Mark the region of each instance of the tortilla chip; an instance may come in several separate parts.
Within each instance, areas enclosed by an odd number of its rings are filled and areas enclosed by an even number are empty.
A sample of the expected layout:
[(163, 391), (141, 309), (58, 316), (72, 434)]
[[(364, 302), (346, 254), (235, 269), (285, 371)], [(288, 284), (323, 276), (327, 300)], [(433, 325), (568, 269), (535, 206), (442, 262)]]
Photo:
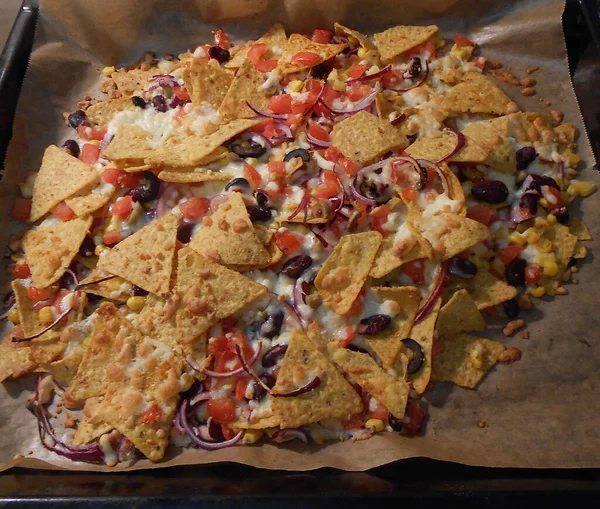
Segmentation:
[(92, 218), (83, 219), (77, 218), (69, 221), (56, 223), (50, 226), (30, 230), (23, 236), (23, 246), (26, 261), (29, 266), (34, 285), (38, 288), (46, 288), (60, 279), (77, 253), (92, 223)]
[(439, 340), (444, 349), (437, 354), (433, 362), (432, 379), (439, 381), (450, 381), (460, 386), (468, 388), (475, 388), (486, 374), (496, 363), (500, 355), (505, 349), (504, 345), (496, 341), (460, 334), (452, 338)]
[[(389, 122), (392, 118), (396, 118), (402, 114), (400, 101), (391, 101), (381, 94), (378, 94), (375, 101), (377, 114), (380, 118), (384, 120)], [(402, 123), (398, 126), (395, 127), (403, 132), (402, 130)]]
[(156, 67), (147, 71), (144, 71), (140, 69), (135, 69), (127, 71), (122, 70), (112, 73), (111, 78), (114, 80), (118, 90), (125, 96), (131, 96), (136, 91), (141, 91), (150, 85), (148, 78), (161, 73)]
[(379, 157), (393, 149), (406, 147), (408, 143), (407, 137), (391, 125), (389, 121), (380, 118), (365, 111), (361, 111), (334, 125), (332, 137), (333, 145), (337, 148), (347, 157), (362, 166)]
[(545, 231), (543, 237), (548, 238), (553, 242), (553, 251), (556, 255), (557, 264), (559, 265), (560, 272), (562, 272), (567, 266), (576, 249), (578, 239), (576, 235), (571, 234), (569, 231), (569, 227), (561, 224), (554, 224)]
[(402, 379), (396, 378), (377, 365), (374, 359), (368, 353), (354, 352), (340, 346), (338, 342), (330, 342), (327, 347), (330, 358), (338, 366), (369, 394), (382, 403), (384, 407), (398, 419), (403, 419), (409, 395), (409, 385)]
[(159, 180), (166, 182), (177, 183), (188, 183), (211, 182), (226, 182), (232, 179), (234, 177), (229, 174), (219, 172), (207, 171), (188, 171), (186, 172), (174, 170), (175, 171), (161, 171), (158, 175)]
[(276, 385), (272, 388), (276, 392), (289, 392), (308, 382), (315, 376), (319, 376), (321, 383), (316, 389), (293, 398), (277, 397), (272, 398), (272, 408), (275, 415), (279, 417), (281, 428), (292, 428), (328, 419), (344, 419), (363, 410), (362, 399), (336, 368), (309, 338), (299, 330), (295, 330), (292, 334), (288, 347), (281, 364)]
[(242, 66), (247, 57), (248, 52), (254, 44), (266, 44), (267, 51), (262, 59), (278, 59), (286, 43), (287, 38), (284, 27), (281, 24), (277, 23), (266, 33), (255, 42), (251, 41), (245, 44), (234, 48), (239, 48), (234, 54), (233, 52), (230, 60), (222, 66), (228, 69), (236, 69)]
[(87, 117), (100, 126), (108, 125), (117, 113), (126, 110), (133, 110), (135, 107), (130, 97), (120, 97), (122, 98), (111, 99), (104, 101), (100, 101), (92, 105), (85, 110)]
[(205, 259), (190, 248), (183, 248), (178, 252), (177, 275), (173, 291), (166, 301), (158, 298), (147, 299), (146, 304), (135, 321), (135, 326), (144, 334), (172, 344), (174, 340), (185, 349), (207, 330), (224, 318), (233, 314), (266, 292), (265, 287), (238, 273)]
[(45, 151), (40, 169), (35, 179), (33, 190), (32, 204), (30, 222), (35, 222), (64, 200), (86, 189), (90, 189), (100, 182), (99, 175), (93, 168), (54, 145), (49, 145)]
[(384, 238), (373, 265), (369, 274), (372, 278), (381, 278), (408, 262), (423, 258), (428, 258), (431, 252), (431, 248), (427, 249), (428, 243), (422, 239), (419, 235), (415, 233), (415, 245), (410, 249), (406, 255), (398, 256), (394, 253), (394, 239), (392, 234)]
[(77, 429), (73, 435), (73, 445), (77, 446), (89, 444), (103, 435), (113, 430), (113, 426), (103, 422), (91, 422), (85, 417), (79, 424)]
[(107, 384), (112, 380), (117, 382), (123, 378), (123, 367), (134, 353), (138, 335), (136, 330), (131, 323), (122, 316), (113, 304), (103, 301), (96, 313), (95, 323), (90, 342), (85, 351), (83, 358), (76, 375), (69, 389), (69, 398), (78, 401), (82, 401), (92, 397), (101, 396), (105, 393)]
[(210, 218), (210, 225), (203, 223), (202, 227), (197, 231), (188, 246), (207, 258), (225, 265), (265, 265), (271, 257), (258, 236), (251, 222), (244, 202), (240, 193), (233, 193), (217, 210)]
[(95, 188), (90, 192), (86, 194), (70, 198), (64, 201), (70, 209), (74, 212), (76, 216), (81, 218), (90, 215), (99, 210), (110, 201), (116, 189), (115, 187), (107, 184), (104, 184)]
[[(421, 347), (423, 354), (423, 362), (421, 368), (415, 373), (407, 376), (409, 381), (416, 392), (420, 394), (425, 391), (430, 381), (432, 368), (432, 350), (435, 332), (436, 322), (439, 321), (438, 317), (441, 304), (441, 298), (438, 299), (429, 313), (423, 320), (418, 323), (413, 325), (410, 331), (409, 337), (417, 342)], [(402, 351), (399, 356), (403, 355)]]
[(584, 222), (578, 217), (571, 217), (568, 224), (570, 233), (576, 236), (578, 240), (583, 241), (592, 240), (592, 236), (588, 228)]
[(477, 144), (487, 156), (482, 160), (469, 160), (470, 154), (465, 152), (466, 147), (449, 161), (462, 162), (481, 162), (499, 171), (510, 174), (516, 174), (516, 153), (508, 136), (508, 120), (506, 116), (495, 119), (470, 123), (462, 132), (472, 144)]
[(267, 107), (270, 97), (267, 91), (261, 88), (265, 81), (265, 75), (259, 72), (251, 61), (246, 59), (238, 70), (233, 81), (224, 98), (219, 108), (219, 112), (224, 121), (245, 118), (252, 118), (256, 116), (255, 112), (247, 106), (247, 101), (260, 110), (264, 110)]
[(103, 157), (112, 161), (117, 161), (121, 164), (136, 165), (142, 164), (145, 158), (152, 157), (155, 150), (150, 146), (151, 133), (141, 128), (134, 125), (120, 125), (115, 135), (107, 147), (102, 153)]
[(234, 78), (232, 74), (222, 69), (194, 59), (190, 68), (184, 70), (182, 76), (188, 92), (194, 105), (200, 105), (202, 102), (206, 102), (215, 108), (219, 108)]
[(149, 292), (161, 295), (166, 294), (169, 290), (173, 261), (175, 250), (178, 220), (174, 214), (168, 214), (162, 218), (149, 224), (125, 239), (100, 257), (97, 266), (98, 270), (102, 270), (119, 276)]
[(454, 113), (485, 113), (498, 116), (509, 114), (509, 104), (513, 102), (507, 95), (488, 78), (479, 72), (469, 71), (464, 74), (460, 83), (449, 90), (446, 95), (442, 103), (442, 107), (448, 111)]
[(514, 298), (517, 294), (517, 289), (500, 280), (495, 277), (488, 271), (479, 270), (475, 276), (465, 281), (465, 284), (473, 300), (476, 304), (478, 309), (481, 310), (501, 303)]
[(399, 312), (393, 319), (391, 325), (376, 334), (365, 336), (369, 345), (381, 359), (384, 367), (393, 367), (398, 354), (402, 349), (402, 340), (407, 338), (412, 325), (421, 300), (420, 291), (414, 287), (373, 287), (372, 290), (381, 301), (391, 300), (398, 304), (399, 308)]
[[(404, 151), (415, 159), (427, 159), (433, 161), (441, 161), (451, 153), (456, 146), (456, 135), (451, 133), (441, 133), (440, 136), (429, 138), (420, 138), (411, 145)], [(469, 137), (465, 137), (465, 144), (458, 153), (453, 156), (449, 160), (453, 162), (482, 162), (486, 160), (487, 153)]]
[(486, 323), (477, 306), (473, 299), (465, 288), (455, 292), (452, 297), (442, 308), (438, 317), (436, 329), (439, 336), (444, 338), (453, 336), (461, 332), (474, 331), (482, 331), (486, 329)]
[(399, 26), (390, 28), (382, 32), (374, 34), (374, 40), (383, 62), (387, 64), (394, 60), (398, 56), (416, 46), (423, 44), (433, 36), (438, 30), (437, 25), (421, 26)]
[[(344, 50), (347, 44), (323, 44), (315, 42), (299, 34), (293, 33), (288, 39), (283, 52), (277, 66), (276, 71), (282, 75), (294, 73), (309, 69), (322, 62), (328, 60)], [(316, 54), (320, 56), (320, 60), (314, 62), (309, 64), (295, 64), (291, 62), (293, 56), (301, 52), (308, 52)]]
[(280, 421), (279, 417), (275, 415), (272, 415), (267, 417), (263, 417), (255, 421), (249, 421), (241, 420), (232, 425), (234, 428), (241, 429), (264, 429), (276, 427), (280, 425)]
[(343, 235), (334, 249), (321, 268), (315, 280), (315, 284), (325, 304), (337, 313), (342, 315), (348, 313), (364, 284), (371, 269), (376, 255), (382, 241), (381, 233), (374, 231), (361, 233)]
[(347, 37), (350, 41), (354, 43), (353, 38), (356, 42), (356, 43), (367, 50), (377, 50), (376, 46), (371, 41), (369, 37), (359, 32), (344, 26), (334, 21), (334, 28), (336, 35), (341, 35)]
[(79, 366), (82, 360), (83, 356), (82, 352), (77, 351), (72, 354), (50, 363), (42, 366), (45, 371), (51, 374), (56, 382), (62, 385), (70, 385), (77, 372)]
[(230, 269), (240, 273), (256, 270), (260, 270), (270, 266), (280, 261), (283, 256), (283, 252), (278, 247), (272, 235), (268, 242), (261, 235), (260, 225), (255, 226), (255, 230), (269, 254), (269, 259), (266, 263), (259, 265), (243, 265), (229, 264), (225, 266)]
[(0, 382), (10, 379), (11, 380), (17, 379), (24, 375), (33, 371), (37, 368), (37, 364), (30, 359), (30, 349), (27, 343), (12, 342), (12, 337), (23, 337), (22, 326), (15, 326), (6, 332), (0, 344)]
[(82, 292), (100, 296), (113, 301), (123, 303), (130, 297), (129, 288), (117, 292), (111, 288), (116, 287), (115, 282), (118, 282), (120, 286), (127, 285), (131, 288), (131, 285), (121, 278), (117, 277), (113, 279), (102, 281), (96, 284), (90, 284), (95, 281), (104, 279), (110, 275), (95, 270), (87, 277), (80, 281), (81, 289)]

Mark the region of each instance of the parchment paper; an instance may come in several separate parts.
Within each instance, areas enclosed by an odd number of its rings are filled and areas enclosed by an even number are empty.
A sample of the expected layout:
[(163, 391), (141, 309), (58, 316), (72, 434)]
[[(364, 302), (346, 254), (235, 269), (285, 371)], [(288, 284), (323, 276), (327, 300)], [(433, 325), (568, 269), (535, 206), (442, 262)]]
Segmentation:
[[(162, 0), (105, 0), (96, 3), (83, 0), (42, 0), (36, 39), (15, 122), (15, 137), (8, 152), (6, 176), (0, 187), (0, 210), (7, 219), (17, 192), (16, 183), (39, 166), (44, 147), (51, 143), (62, 143), (67, 136), (60, 113), (73, 110), (75, 104), (86, 92), (98, 96), (98, 73), (104, 65), (120, 65), (136, 59), (146, 50), (177, 53), (212, 39), (209, 31), (222, 27), (237, 39), (258, 38), (273, 22), (280, 21), (291, 31), (310, 31), (316, 27), (331, 27), (334, 20), (367, 33), (403, 23), (437, 23), (446, 39), (456, 34), (466, 35), (481, 45), (484, 56), (501, 61), (521, 78), (529, 66), (539, 65), (537, 95), (529, 99), (520, 95), (518, 87), (498, 83), (516, 102), (529, 111), (548, 110), (541, 101), (548, 100), (580, 129), (579, 152), (582, 157), (583, 177), (600, 183), (597, 173), (590, 170), (593, 158), (569, 78), (561, 24), (562, 0), (399, 1), (300, 0), (216, 0), (175, 2)], [(440, 383), (424, 398), (431, 414), (424, 435), (406, 439), (390, 432), (365, 441), (306, 446), (299, 444), (277, 446), (270, 444), (231, 448), (215, 452), (189, 451), (155, 465), (146, 460), (136, 463), (134, 469), (230, 461), (271, 469), (305, 470), (328, 466), (349, 470), (363, 470), (404, 458), (420, 456), (481, 466), (552, 467), (595, 467), (600, 465), (600, 402), (597, 391), (600, 380), (600, 319), (597, 314), (600, 274), (593, 262), (599, 251), (597, 240), (587, 244), (591, 252), (579, 275), (579, 285), (569, 285), (569, 295), (544, 302), (526, 316), (531, 339), (504, 338), (497, 327), (489, 336), (522, 349), (522, 360), (510, 366), (498, 366), (475, 391)], [(16, 465), (51, 469), (105, 470), (109, 468), (73, 463), (40, 448), (34, 419), (25, 408), (24, 382), (11, 382), (0, 388), (0, 469)], [(595, 238), (600, 238), (599, 206), (596, 196), (583, 202), (582, 211)], [(0, 243), (5, 244), (12, 228), (5, 222), (0, 231)], [(481, 420), (488, 424), (483, 430), (477, 426)], [(11, 459), (20, 452), (26, 459)]]

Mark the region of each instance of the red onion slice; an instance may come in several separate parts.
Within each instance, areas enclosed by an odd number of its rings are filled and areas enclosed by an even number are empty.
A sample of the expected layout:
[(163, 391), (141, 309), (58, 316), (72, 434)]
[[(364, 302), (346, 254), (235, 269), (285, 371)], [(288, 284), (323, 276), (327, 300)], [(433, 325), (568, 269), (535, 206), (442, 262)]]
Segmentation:
[(350, 84), (350, 83), (361, 82), (372, 81), (370, 80), (378, 79), (389, 73), (392, 68), (391, 64), (390, 64), (379, 71), (373, 74), (360, 76), (361, 77), (347, 79), (345, 83)]
[(283, 120), (283, 121), (287, 120), (287, 115), (277, 114), (265, 112), (252, 105), (249, 101), (246, 101), (247, 106), (255, 112), (258, 116), (275, 119), (278, 120)]
[(186, 435), (191, 439), (193, 444), (202, 449), (207, 450), (218, 450), (235, 445), (240, 441), (244, 434), (244, 431), (241, 431), (231, 439), (223, 442), (214, 443), (203, 440), (195, 433), (187, 418), (187, 413), (188, 401), (185, 400), (181, 402), (179, 422)]
[(376, 201), (368, 198), (361, 194), (359, 192), (356, 188), (357, 178), (358, 180), (358, 174), (349, 184), (350, 193), (356, 200), (361, 202), (369, 206), (376, 207)]
[(444, 132), (451, 133), (456, 136), (456, 144), (452, 151), (437, 162), (439, 164), (447, 160), (456, 154), (460, 150), (462, 149), (465, 143), (465, 136), (459, 131), (453, 131), (449, 129), (444, 129)]
[(297, 439), (307, 444), (309, 441), (307, 433), (298, 428), (287, 428), (278, 430), (271, 436), (271, 440), (272, 440), (278, 443), (282, 443), (290, 440)]
[[(288, 216), (287, 220), (290, 221), (296, 217), (299, 213), (307, 208), (309, 197), (309, 192), (305, 182), (303, 186), (304, 193), (300, 202), (296, 209)], [(306, 212), (305, 214), (304, 221), (307, 221)]]
[(403, 122), (408, 117), (403, 113), (399, 115), (399, 116), (392, 120), (390, 122), (392, 126), (396, 126)]
[(109, 276), (107, 276), (96, 280), (84, 283), (79, 283), (76, 288), (76, 290), (101, 283), (107, 281), (117, 278), (119, 276), (113, 275)]
[(47, 299), (36, 302), (37, 303), (33, 305), (32, 310), (37, 311), (44, 307), (49, 306), (53, 303), (54, 297)]
[[(209, 376), (218, 379), (223, 379), (238, 375), (243, 373), (244, 369), (241, 367), (232, 371), (224, 373), (220, 373), (212, 370), (204, 369), (203, 372)], [(251, 367), (255, 363), (259, 356), (262, 351), (262, 343), (259, 343), (259, 347), (254, 353), (248, 363)]]
[(418, 166), (422, 166), (427, 167), (434, 169), (437, 173), (441, 181), (444, 190), (444, 194), (448, 195), (450, 198), (450, 189), (448, 180), (446, 175), (442, 169), (435, 163), (431, 161), (424, 159), (417, 159)]
[(413, 89), (418, 87), (424, 83), (428, 77), (429, 75), (429, 63), (427, 59), (425, 59), (425, 69), (423, 73), (423, 77), (415, 84), (407, 88), (403, 89), (398, 89), (391, 87), (386, 87), (390, 90), (396, 91), (399, 92), (406, 92)]
[(310, 133), (306, 133), (306, 141), (310, 144), (318, 148), (328, 148), (332, 145), (331, 141), (327, 142), (320, 140), (317, 139), (310, 135)]
[(413, 324), (416, 324), (422, 321), (430, 312), (438, 298), (442, 292), (445, 279), (448, 273), (448, 267), (449, 263), (448, 260), (442, 263), (438, 268), (434, 285), (424, 305), (417, 311)]
[(316, 232), (315, 232), (313, 228), (309, 228), (311, 232), (321, 244), (324, 248), (326, 248), (330, 245), (329, 244), (325, 238), (321, 235)]

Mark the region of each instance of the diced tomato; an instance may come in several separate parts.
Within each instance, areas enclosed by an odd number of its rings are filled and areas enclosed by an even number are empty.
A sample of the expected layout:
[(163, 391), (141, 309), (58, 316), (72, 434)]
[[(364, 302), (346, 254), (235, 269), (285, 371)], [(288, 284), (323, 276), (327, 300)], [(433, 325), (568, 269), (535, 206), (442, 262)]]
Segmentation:
[(315, 29), (313, 32), (312, 36), (312, 40), (317, 43), (323, 44), (327, 44), (330, 42), (331, 38), (331, 33), (329, 30), (319, 29)]
[(140, 416), (140, 421), (145, 424), (149, 424), (158, 422), (163, 418), (163, 413), (158, 403), (154, 403), (153, 405)]
[(417, 199), (418, 195), (418, 194), (414, 186), (410, 185), (408, 186), (402, 190), (402, 196), (404, 200), (409, 201), (413, 201)]
[(141, 177), (140, 173), (130, 173), (123, 171), (118, 178), (117, 184), (122, 188), (132, 188), (138, 186), (140, 182)]
[[(226, 350), (219, 355), (214, 370), (219, 373), (226, 373), (236, 369), (240, 367), (238, 358), (236, 353), (230, 350)], [(231, 361), (236, 361), (232, 366), (230, 363)], [(230, 344), (228, 340), (228, 348)]]
[(278, 60), (276, 59), (271, 59), (267, 60), (263, 60), (255, 64), (256, 69), (262, 73), (264, 73), (272, 71), (277, 67)]
[(437, 53), (435, 46), (431, 41), (425, 43), (417, 46), (408, 51), (407, 54), (408, 57), (418, 56), (423, 53), (429, 53), (429, 60), (435, 57)]
[(433, 339), (432, 346), (432, 358), (433, 358), (444, 350), (444, 346), (443, 345), (439, 340), (434, 337)]
[(480, 223), (488, 226), (492, 222), (498, 217), (494, 209), (480, 204), (477, 204), (467, 208), (467, 217)]
[(318, 199), (326, 199), (331, 198), (340, 194), (340, 183), (338, 178), (334, 171), (330, 170), (324, 170), (322, 178), (322, 183), (316, 186), (313, 191), (313, 196)]
[(382, 84), (387, 88), (398, 88), (400, 84), (404, 81), (404, 79), (401, 74), (393, 70), (384, 75), (381, 79)]
[(458, 46), (475, 46), (475, 43), (467, 38), (463, 36), (455, 36), (454, 39), (454, 43)]
[(338, 162), (342, 157), (343, 159), (343, 154), (336, 148), (332, 146), (328, 148), (327, 148), (324, 153), (324, 157), (328, 160), (334, 162)]
[(391, 212), (390, 208), (386, 205), (381, 205), (373, 210), (370, 214), (371, 220), (372, 228), (380, 233), (385, 236), (390, 232), (382, 226), (387, 222), (390, 211)]
[(329, 140), (329, 133), (323, 128), (319, 125), (315, 123), (310, 123), (308, 133), (314, 138), (321, 141), (328, 142)]
[(370, 412), (372, 418), (379, 419), (384, 421), (388, 421), (389, 414), (388, 410), (377, 400), (371, 397), (371, 402), (374, 402), (375, 406), (374, 410)]
[(63, 201), (56, 206), (52, 211), (53, 215), (61, 221), (65, 222), (70, 220), (74, 218), (75, 214), (71, 208)]
[(348, 87), (346, 91), (346, 95), (351, 101), (355, 102), (360, 100), (372, 93), (373, 89), (369, 85), (360, 83), (356, 82), (358, 83), (353, 83)]
[(497, 313), (497, 311), (496, 306), (489, 306), (491, 307), (484, 308), (484, 310), (492, 319)]
[(405, 419), (408, 418), (409, 422), (403, 422), (401, 434), (405, 435), (413, 435), (417, 433), (421, 427), (427, 413), (425, 408), (413, 400), (409, 400), (406, 410), (405, 415)]
[(244, 177), (249, 183), (253, 189), (257, 189), (260, 185), (262, 179), (260, 173), (252, 166), (248, 164), (244, 164), (244, 169), (243, 171)]
[(263, 133), (268, 129), (274, 125), (274, 119), (270, 118), (262, 118), (258, 123), (249, 129), (249, 131), (259, 133)]
[(90, 138), (94, 140), (102, 141), (108, 130), (108, 127), (104, 126), (105, 127), (93, 127), (91, 133)]
[[(354, 339), (356, 335), (356, 332), (354, 328), (349, 325), (348, 325), (344, 327), (342, 331), (343, 333), (340, 338), (339, 344), (343, 347), (347, 347)], [(351, 314), (352, 312), (352, 308), (350, 312)]]
[(112, 246), (116, 244), (121, 241), (121, 232), (116, 230), (110, 230), (112, 231), (105, 232), (103, 236), (103, 243), (108, 246)]
[(236, 345), (240, 345), (244, 359), (249, 360), (255, 352), (253, 348), (248, 341), (245, 335), (241, 329), (235, 326), (227, 335), (230, 342), (230, 351), (236, 353), (236, 360), (237, 356)]
[(261, 43), (257, 43), (252, 45), (247, 54), (247, 58), (252, 61), (255, 65), (262, 60), (263, 56), (267, 53), (267, 48), (266, 44)]
[[(286, 123), (290, 128), (294, 128), (299, 127), (302, 123), (303, 119), (303, 115), (301, 114), (288, 114), (287, 116)], [(294, 103), (292, 103), (292, 110), (294, 107)]]
[(235, 395), (236, 399), (241, 400), (247, 399), (245, 397), (246, 390), (249, 382), (249, 378), (241, 378), (237, 380), (236, 384)]
[(133, 209), (133, 200), (131, 196), (123, 196), (113, 204), (111, 208), (111, 215), (123, 219), (129, 216)]
[(28, 297), (32, 300), (39, 301), (48, 299), (50, 295), (50, 293), (48, 289), (44, 288), (39, 289), (34, 286), (30, 286), (29, 288), (28, 286)]
[(547, 200), (549, 209), (553, 209), (561, 207), (565, 205), (564, 201), (561, 195), (559, 190), (553, 187), (549, 186), (542, 186), (541, 189), (544, 198)]
[(188, 90), (184, 87), (179, 86), (175, 86), (174, 88), (173, 86), (173, 92), (177, 98), (183, 101), (188, 101), (191, 99)]
[(119, 177), (123, 172), (117, 168), (109, 167), (105, 168), (101, 175), (101, 179), (105, 182), (111, 184), (116, 185)]
[(367, 69), (367, 65), (358, 64), (354, 66), (349, 74), (350, 79), (351, 78), (356, 78), (360, 77), (364, 74)]
[(231, 316), (224, 318), (221, 322), (221, 324), (224, 334), (226, 334), (234, 332), (237, 328), (237, 318), (232, 316)]
[(344, 429), (348, 430), (355, 429), (359, 429), (363, 427), (364, 425), (364, 420), (361, 416), (360, 414), (356, 414), (343, 421), (342, 422)]
[(207, 346), (207, 351), (209, 355), (219, 354), (229, 349), (228, 340), (225, 336), (221, 336), (217, 338), (210, 341)]
[(360, 169), (360, 167), (350, 159), (342, 157), (338, 161), (338, 163), (346, 174), (352, 176), (356, 175)]
[(356, 298), (347, 314), (351, 316), (357, 316), (361, 314), (364, 308), (364, 296), (360, 294), (356, 297)]
[(80, 124), (77, 128), (77, 132), (79, 137), (83, 140), (88, 141), (91, 139), (92, 128), (88, 125), (84, 123), (85, 124)]
[(315, 53), (311, 52), (299, 52), (292, 56), (291, 64), (297, 66), (313, 66), (321, 62), (322, 60), (321, 56)]
[(214, 39), (215, 45), (220, 47), (223, 49), (228, 50), (230, 47), (230, 42), (226, 33), (221, 29), (220, 29), (214, 32)]
[(404, 264), (402, 266), (402, 270), (408, 277), (412, 279), (415, 284), (420, 284), (425, 282), (425, 278), (424, 273), (425, 265), (423, 259), (419, 259)]
[(339, 97), (340, 97), (341, 93), (337, 91), (327, 84), (326, 86), (325, 84), (325, 89), (322, 94), (321, 99), (327, 103), (327, 104), (331, 104), (332, 101)]
[(523, 246), (512, 245), (508, 245), (499, 252), (498, 255), (499, 259), (506, 265), (511, 262), (520, 255), (523, 250)]
[(184, 218), (188, 220), (194, 221), (204, 216), (209, 209), (210, 203), (208, 199), (203, 197), (191, 197), (184, 202), (179, 205), (180, 209), (183, 214)]
[(486, 59), (483, 57), (479, 56), (474, 58), (473, 59), (471, 63), (472, 63), (477, 67), (483, 70), (484, 70), (486, 63)]
[(15, 201), (13, 208), (13, 216), (19, 221), (25, 222), (29, 220), (31, 212), (31, 206), (32, 202), (31, 199), (17, 198)]
[(530, 284), (535, 283), (539, 281), (541, 277), (541, 269), (539, 265), (535, 264), (531, 264), (526, 266), (525, 271), (525, 283)]
[(272, 161), (267, 164), (269, 170), (273, 175), (286, 176), (287, 174), (285, 164), (283, 161)]
[(220, 424), (222, 434), (225, 439), (225, 440), (229, 440), (233, 438), (234, 438), (235, 434), (234, 430), (229, 425), (225, 424)]
[(277, 245), (286, 255), (288, 255), (296, 251), (303, 245), (302, 238), (288, 231), (279, 231), (274, 233), (274, 238)]
[(288, 94), (282, 93), (284, 94), (275, 95), (270, 98), (268, 105), (268, 109), (277, 114), (285, 114), (292, 113), (292, 96)]
[(94, 164), (98, 161), (100, 151), (98, 146), (90, 143), (85, 143), (82, 148), (80, 155), (80, 160), (87, 164)]
[(236, 406), (233, 399), (229, 398), (223, 398), (221, 399), (212, 399), (208, 400), (207, 405), (208, 414), (218, 423), (225, 424), (234, 422), (237, 420), (236, 411)]
[(15, 267), (12, 272), (13, 277), (17, 279), (23, 279), (28, 278), (31, 274), (30, 269), (27, 263), (18, 263)]

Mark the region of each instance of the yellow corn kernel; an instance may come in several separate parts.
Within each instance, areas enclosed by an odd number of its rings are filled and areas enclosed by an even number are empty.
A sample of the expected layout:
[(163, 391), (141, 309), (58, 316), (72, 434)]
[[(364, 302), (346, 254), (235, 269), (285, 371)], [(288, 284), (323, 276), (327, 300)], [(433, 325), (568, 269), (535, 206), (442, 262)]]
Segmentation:
[(85, 350), (88, 347), (91, 341), (92, 336), (90, 335), (85, 338), (82, 343), (82, 346)]
[(578, 181), (572, 181), (569, 185), (567, 189), (567, 195), (571, 197), (575, 197), (579, 196), (580, 192), (580, 182)]
[(41, 308), (38, 312), (38, 318), (41, 323), (47, 325), (51, 324), (54, 320), (54, 316), (53, 311), (51, 306), (46, 306)]
[(342, 81), (338, 79), (339, 80), (335, 80), (333, 84), (333, 88), (337, 91), (345, 91), (346, 89), (346, 84)]
[(95, 145), (97, 147), (101, 146), (100, 145), (100, 141), (98, 140), (90, 140), (86, 142), (93, 145)]
[(525, 232), (525, 236), (527, 243), (532, 244), (536, 244), (539, 240), (541, 236), (539, 232), (532, 228), (530, 228)]
[(549, 204), (548, 205), (548, 201), (544, 198), (540, 198), (539, 203), (539, 205), (547, 209)]
[(327, 78), (327, 81), (331, 83), (338, 79), (338, 73), (337, 69), (333, 69), (329, 74)]
[(545, 238), (541, 238), (537, 244), (536, 246), (538, 250), (542, 252), (543, 253), (549, 253), (551, 252), (553, 248), (553, 244), (550, 240)]
[(559, 270), (557, 263), (548, 263), (544, 265), (543, 266), (543, 274), (547, 276), (552, 277), (557, 275)]
[(7, 315), (7, 319), (14, 324), (18, 324), (20, 321), (17, 309), (16, 308), (12, 308), (8, 313)]
[(258, 159), (254, 158), (247, 158), (246, 160), (245, 158), (245, 163), (249, 165), (254, 166), (258, 165), (259, 163)]
[(540, 298), (541, 297), (546, 293), (545, 289), (543, 286), (539, 286), (537, 287), (532, 289), (530, 293), (531, 293), (532, 296)]
[(553, 225), (557, 224), (557, 220), (556, 216), (552, 214), (548, 214), (548, 215), (546, 218), (547, 221), (549, 225)]
[(100, 256), (103, 252), (107, 250), (107, 246), (103, 244), (100, 244), (96, 246), (94, 250), (94, 254), (97, 256)]
[(577, 166), (581, 159), (579, 155), (572, 153), (570, 153), (569, 156), (569, 166), (574, 168), (575, 167)]
[(505, 273), (506, 268), (504, 263), (498, 258), (497, 258), (492, 262), (492, 266), (495, 271), (502, 275)]
[(293, 92), (297, 92), (296, 93), (301, 91), (304, 85), (303, 81), (299, 80), (292, 80), (288, 85), (288, 89)]
[(521, 246), (525, 245), (527, 241), (524, 235), (517, 232), (514, 232), (509, 235), (509, 239), (511, 243), (516, 245)]
[(579, 183), (580, 187), (579, 191), (580, 195), (585, 197), (590, 195), (591, 194), (596, 190), (596, 186), (591, 182), (587, 181), (580, 181)]
[(253, 444), (255, 443), (262, 438), (264, 434), (263, 430), (259, 429), (249, 429), (247, 430), (246, 430), (242, 439), (242, 443), (247, 444)]
[(359, 47), (358, 54), (357, 52), (358, 57), (362, 59), (366, 57), (368, 53), (368, 52), (365, 48), (361, 47), (360, 49)]
[(548, 223), (547, 220), (540, 217), (537, 217), (534, 222), (534, 226), (538, 231), (540, 230), (544, 230), (548, 227)]
[(536, 264), (543, 265), (544, 265), (552, 263), (556, 263), (556, 255), (553, 253), (541, 253), (536, 256), (535, 260)]
[(138, 311), (142, 310), (145, 304), (145, 298), (142, 296), (132, 296), (127, 299), (126, 304), (129, 309), (133, 311)]
[(385, 429), (385, 425), (383, 421), (379, 419), (377, 419), (371, 418), (366, 421), (365, 426), (367, 428), (371, 428), (376, 432), (380, 432), (384, 430)]
[(121, 284), (122, 286), (123, 280), (120, 278), (115, 278), (106, 282), (106, 285), (109, 291), (117, 291), (121, 289)]
[(115, 71), (115, 67), (113, 66), (108, 66), (103, 68), (102, 73), (103, 75), (108, 77), (112, 75)]

